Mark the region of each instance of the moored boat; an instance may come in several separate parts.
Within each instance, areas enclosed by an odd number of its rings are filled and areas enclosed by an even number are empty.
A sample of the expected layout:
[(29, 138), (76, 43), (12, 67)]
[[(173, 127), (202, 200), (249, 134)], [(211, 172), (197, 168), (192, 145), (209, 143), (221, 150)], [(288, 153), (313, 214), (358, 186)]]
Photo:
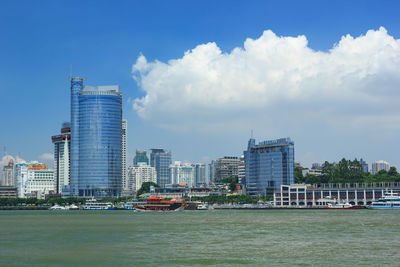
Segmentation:
[(152, 196), (148, 198), (141, 201), (138, 201), (134, 202), (133, 207), (140, 211), (178, 211), (183, 209), (183, 202), (175, 199), (169, 200), (155, 196)]
[(111, 202), (99, 202), (95, 199), (94, 198), (92, 199), (88, 199), (85, 204), (80, 207), (85, 210), (110, 210), (114, 209), (114, 208)]
[(361, 206), (357, 205), (353, 205), (349, 203), (328, 203), (328, 205), (324, 208), (329, 209), (358, 209), (362, 208)]
[(391, 192), (386, 192), (382, 198), (381, 198), (377, 201), (372, 202), (372, 204), (367, 208), (372, 209), (400, 209), (400, 197), (398, 193), (394, 193), (393, 191)]

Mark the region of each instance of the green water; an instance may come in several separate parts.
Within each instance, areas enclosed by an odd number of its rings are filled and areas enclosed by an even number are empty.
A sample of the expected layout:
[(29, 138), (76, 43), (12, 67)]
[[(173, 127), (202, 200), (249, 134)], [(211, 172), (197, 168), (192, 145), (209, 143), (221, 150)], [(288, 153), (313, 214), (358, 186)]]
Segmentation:
[(99, 266), (124, 266), (209, 265), (230, 266), (235, 265), (270, 266), (400, 266), (400, 211), (358, 210), (260, 210), (252, 211), (215, 210), (211, 211), (199, 211), (134, 213), (129, 211), (0, 211), (0, 266), (62, 266), (66, 265)]

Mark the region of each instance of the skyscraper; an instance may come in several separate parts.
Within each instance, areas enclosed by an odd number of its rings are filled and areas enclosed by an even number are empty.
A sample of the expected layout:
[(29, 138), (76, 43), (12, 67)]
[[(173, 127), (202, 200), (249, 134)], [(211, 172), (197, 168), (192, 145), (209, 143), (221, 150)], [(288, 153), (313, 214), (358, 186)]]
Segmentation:
[(122, 120), (122, 186), (123, 188), (127, 188), (127, 178), (128, 180), (127, 173), (128, 172), (127, 165), (127, 120), (123, 119), (125, 120)]
[(222, 180), (223, 179), (231, 177), (238, 177), (238, 169), (239, 163), (240, 161), (238, 157), (226, 156), (225, 157), (217, 159), (215, 163), (215, 181), (218, 182)]
[(174, 163), (169, 166), (171, 179), (171, 184), (175, 185), (180, 184), (184, 184), (188, 186), (190, 188), (194, 186), (195, 182), (195, 169), (191, 164), (187, 163), (183, 163), (179, 161), (175, 161)]
[(372, 174), (374, 174), (374, 175), (380, 171), (382, 170), (389, 171), (390, 167), (390, 164), (388, 162), (381, 160), (377, 161), (372, 163)]
[(172, 162), (171, 157), (171, 152), (168, 152), (163, 149), (151, 149), (150, 161), (151, 167), (155, 167), (157, 175), (157, 183), (160, 187), (164, 188), (166, 184), (170, 184), (171, 183), (169, 166)]
[(71, 189), (71, 193), (76, 196), (93, 196), (97, 197), (108, 196), (117, 196), (121, 194), (122, 180), (122, 97), (119, 86), (87, 86), (83, 87), (83, 78), (77, 77), (71, 78)]
[(52, 141), (54, 145), (54, 177), (56, 185), (56, 193), (62, 193), (63, 188), (70, 185), (70, 142), (71, 134), (70, 123), (62, 123), (61, 134), (59, 135), (52, 136)]
[(206, 183), (206, 168), (205, 164), (204, 164), (196, 163), (198, 164), (193, 164), (194, 170), (194, 186), (198, 186), (205, 185)]
[(247, 192), (251, 195), (268, 195), (273, 194), (273, 190), (279, 189), (281, 185), (289, 185), (294, 183), (294, 143), (288, 138), (284, 138), (260, 142), (257, 146), (255, 143), (255, 139), (251, 138), (248, 143), (248, 147), (247, 151), (244, 151), (245, 163), (245, 172)]
[(147, 152), (145, 151), (140, 150), (136, 150), (136, 154), (133, 161), (133, 165), (135, 165), (135, 166), (139, 164), (140, 163), (144, 163), (148, 165), (149, 165), (149, 160), (147, 156)]

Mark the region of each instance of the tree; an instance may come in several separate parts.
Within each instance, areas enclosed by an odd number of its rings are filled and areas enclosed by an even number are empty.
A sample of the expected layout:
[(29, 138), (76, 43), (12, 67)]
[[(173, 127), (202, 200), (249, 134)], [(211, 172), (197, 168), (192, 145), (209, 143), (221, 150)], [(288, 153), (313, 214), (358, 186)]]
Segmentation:
[(149, 193), (150, 191), (150, 187), (153, 186), (156, 188), (160, 188), (159, 187), (156, 183), (152, 182), (144, 182), (141, 187), (137, 192), (137, 196), (139, 196), (145, 193)]
[(388, 175), (391, 176), (396, 176), (398, 173), (396, 167), (392, 166), (392, 168), (391, 166), (388, 172)]

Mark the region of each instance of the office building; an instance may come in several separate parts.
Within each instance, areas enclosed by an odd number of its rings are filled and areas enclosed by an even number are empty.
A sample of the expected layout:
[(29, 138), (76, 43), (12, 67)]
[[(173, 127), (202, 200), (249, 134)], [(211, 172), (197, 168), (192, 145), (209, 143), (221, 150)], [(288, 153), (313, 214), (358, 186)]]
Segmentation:
[(156, 169), (157, 177), (157, 184), (162, 188), (164, 188), (166, 184), (170, 184), (171, 182), (169, 166), (170, 166), (172, 162), (171, 157), (171, 152), (168, 152), (163, 149), (157, 149), (151, 149), (150, 160), (150, 165)]
[(184, 185), (188, 187), (189, 188), (194, 187), (195, 183), (195, 169), (191, 164), (187, 163), (183, 163), (179, 161), (175, 161), (174, 163), (169, 166), (171, 179), (171, 184), (174, 185)]
[(198, 163), (192, 165), (194, 169), (194, 186), (198, 187), (201, 186), (205, 186), (206, 182), (206, 168), (205, 164), (202, 164)]
[(240, 161), (238, 157), (231, 157), (225, 156), (225, 157), (217, 159), (215, 163), (215, 182), (219, 182), (223, 179), (231, 177), (238, 177), (238, 169), (239, 163)]
[(12, 187), (16, 186), (14, 176), (14, 161), (11, 159), (8, 164), (9, 165), (4, 166), (2, 172), (2, 176), (0, 186), (11, 187)]
[(381, 160), (377, 161), (372, 163), (372, 174), (375, 174), (382, 170), (389, 171), (390, 167), (389, 163), (385, 161)]
[(122, 186), (125, 190), (127, 187), (127, 171), (128, 173), (127, 164), (127, 120), (123, 119), (125, 120), (122, 120), (122, 137), (121, 135), (122, 143), (122, 153), (121, 157), (122, 171)]
[(122, 187), (122, 96), (119, 86), (83, 86), (83, 78), (77, 77), (71, 77), (71, 149), (70, 190), (73, 196), (92, 196), (96, 197), (113, 196), (120, 196)]
[(148, 165), (149, 165), (149, 160), (147, 156), (147, 152), (145, 151), (140, 150), (136, 150), (136, 154), (133, 161), (133, 165), (138, 165), (138, 163), (144, 163)]
[(245, 183), (245, 168), (244, 155), (240, 156), (240, 161), (238, 167), (238, 183), (242, 185), (246, 184)]
[(25, 184), (23, 188), (23, 197), (27, 198), (30, 197), (34, 197), (40, 199), (44, 199), (46, 194), (56, 191), (56, 183), (54, 177), (54, 170), (48, 169), (48, 165), (32, 165), (28, 167), (27, 178)]
[(248, 149), (244, 151), (246, 184), (248, 194), (253, 195), (272, 195), (274, 191), (280, 189), (281, 185), (289, 185), (294, 183), (294, 143), (288, 138), (284, 138), (275, 140), (263, 141), (256, 146), (255, 139), (251, 138), (248, 143)]
[(215, 162), (213, 159), (208, 165), (209, 169), (208, 178), (209, 178), (208, 183), (213, 182), (215, 182)]
[(156, 183), (157, 175), (156, 177), (156, 172), (155, 168), (150, 166), (145, 163), (141, 162), (140, 161), (137, 165), (128, 167), (128, 171), (127, 188), (130, 192), (137, 192), (141, 187), (144, 182), (152, 182)]
[(368, 165), (361, 157), (360, 161), (361, 167), (363, 172), (367, 173), (368, 171)]
[(61, 133), (62, 134), (58, 135), (52, 136), (52, 141), (54, 145), (54, 177), (56, 185), (56, 193), (62, 193), (63, 188), (70, 185), (70, 158), (71, 134), (70, 123), (67, 122), (62, 124)]

